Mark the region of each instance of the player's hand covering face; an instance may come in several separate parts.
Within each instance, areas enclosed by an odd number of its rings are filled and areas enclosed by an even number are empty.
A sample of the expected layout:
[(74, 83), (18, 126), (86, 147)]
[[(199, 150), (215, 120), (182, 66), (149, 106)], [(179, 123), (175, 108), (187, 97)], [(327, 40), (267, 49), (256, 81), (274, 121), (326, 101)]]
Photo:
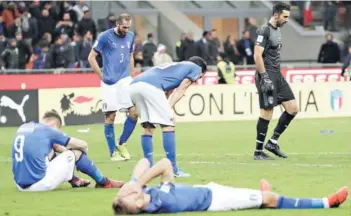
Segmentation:
[(142, 189), (140, 185), (138, 183), (134, 182), (130, 182), (126, 184), (120, 189), (120, 190), (118, 194), (118, 197), (124, 197), (130, 195), (128, 194), (137, 193), (135, 194), (140, 195), (142, 193)]
[(281, 14), (277, 15), (277, 27), (283, 27), (287, 22), (290, 15), (290, 11), (284, 10), (283, 11)]

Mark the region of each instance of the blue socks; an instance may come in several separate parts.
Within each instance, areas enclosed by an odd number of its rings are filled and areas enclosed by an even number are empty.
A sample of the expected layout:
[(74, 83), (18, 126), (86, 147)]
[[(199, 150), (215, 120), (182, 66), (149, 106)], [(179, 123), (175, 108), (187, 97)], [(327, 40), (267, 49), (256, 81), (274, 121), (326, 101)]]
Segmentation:
[(127, 141), (134, 130), (137, 122), (138, 121), (133, 119), (129, 116), (128, 116), (124, 124), (124, 127), (123, 132), (120, 137), (119, 143), (120, 145), (127, 142)]
[(84, 153), (83, 152), (80, 158), (76, 163), (76, 165), (77, 169), (84, 173), (88, 175), (95, 180), (98, 184), (105, 185), (106, 183), (106, 178), (104, 178), (104, 177), (94, 164), (94, 162), (88, 158), (86, 154)]
[(153, 144), (152, 135), (142, 135), (141, 138), (141, 142), (144, 155), (144, 158), (148, 159), (149, 163), (150, 161), (150, 166), (153, 166)]
[(110, 154), (111, 157), (114, 152), (115, 152), (116, 148), (115, 138), (114, 129), (114, 124), (111, 124), (105, 123), (104, 128), (105, 137), (107, 142)]
[(277, 208), (280, 209), (314, 209), (325, 208), (329, 208), (329, 205), (328, 198), (308, 199), (310, 198), (289, 198), (282, 196), (280, 196), (278, 201)]
[(177, 170), (176, 159), (176, 151), (175, 136), (175, 132), (173, 131), (165, 131), (167, 132), (163, 132), (163, 147), (166, 154), (166, 157), (170, 160), (172, 164), (173, 170), (176, 174)]

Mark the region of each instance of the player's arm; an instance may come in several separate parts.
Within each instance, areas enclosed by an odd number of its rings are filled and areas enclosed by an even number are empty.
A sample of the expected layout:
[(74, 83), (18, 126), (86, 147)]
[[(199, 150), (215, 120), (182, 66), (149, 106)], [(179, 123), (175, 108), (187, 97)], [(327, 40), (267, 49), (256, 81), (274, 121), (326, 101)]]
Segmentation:
[(79, 150), (86, 153), (88, 152), (88, 146), (87, 142), (86, 142), (83, 140), (78, 139), (73, 137), (71, 137), (68, 142), (66, 146), (67, 149), (78, 150)]
[(90, 52), (88, 57), (88, 61), (90, 64), (93, 70), (98, 76), (101, 79), (99, 80), (103, 80), (102, 72), (96, 59), (97, 56), (102, 53), (106, 42), (105, 42), (106, 40), (104, 34), (102, 33), (96, 40)]
[(133, 78), (134, 77), (136, 76), (135, 72), (134, 61), (134, 53), (132, 53), (134, 52), (130, 53), (130, 74)]
[(268, 27), (261, 27), (261, 28), (257, 30), (258, 35), (254, 49), (254, 58), (257, 70), (260, 74), (260, 87), (262, 92), (264, 93), (269, 91), (273, 89), (274, 88), (273, 84), (268, 75), (268, 74), (265, 69), (263, 58), (263, 54), (267, 41), (269, 37), (269, 31)]
[(162, 179), (160, 180), (164, 183), (174, 183), (174, 175), (172, 165), (170, 161), (166, 158), (164, 158), (156, 163), (153, 167), (147, 170), (138, 180), (138, 184), (141, 186), (147, 185), (150, 181), (159, 176), (161, 176)]
[(100, 53), (98, 53), (93, 49), (92, 49), (89, 54), (88, 59), (89, 62), (93, 70), (98, 76), (101, 81), (103, 79), (101, 70), (97, 61), (96, 58), (99, 54)]
[(255, 45), (254, 50), (254, 58), (257, 69), (257, 71), (261, 73), (265, 72), (265, 68), (263, 58), (263, 52), (267, 42), (268, 36), (268, 28), (264, 27), (261, 27), (261, 28), (257, 30), (257, 34), (258, 34)]
[(194, 82), (186, 77), (181, 83), (178, 88), (177, 87), (171, 95), (169, 99), (169, 102), (172, 109), (174, 106), (184, 95), (189, 86)]

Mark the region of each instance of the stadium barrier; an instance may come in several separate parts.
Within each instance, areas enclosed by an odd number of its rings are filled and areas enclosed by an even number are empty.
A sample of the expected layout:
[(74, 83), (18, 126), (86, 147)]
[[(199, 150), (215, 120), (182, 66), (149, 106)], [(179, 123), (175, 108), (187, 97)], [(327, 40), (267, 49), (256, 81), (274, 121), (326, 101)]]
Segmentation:
[[(70, 74), (40, 74), (0, 75), (0, 126), (16, 126), (28, 121), (39, 120), (45, 111), (51, 109), (57, 110), (63, 119), (65, 125), (78, 125), (96, 123), (102, 123), (104, 118), (101, 112), (101, 97), (99, 87), (100, 83), (95, 74), (87, 73), (74, 73)], [(195, 85), (190, 87), (185, 96), (174, 109), (177, 122), (252, 120), (257, 119), (259, 112), (257, 91), (254, 85), (254, 70), (241, 68), (237, 74), (238, 85), (215, 85), (216, 72), (209, 72), (206, 77)], [(345, 82), (346, 78), (340, 76), (340, 69), (334, 67), (328, 68), (283, 68), (282, 71), (294, 91), (300, 111), (297, 118), (318, 118), (351, 116), (351, 87), (350, 82)], [(125, 118), (125, 114), (117, 114), (116, 123), (122, 123)], [(277, 118), (282, 111), (282, 107), (277, 107), (272, 118)]]
[[(259, 115), (259, 108), (257, 91), (254, 85), (213, 85), (211, 86), (191, 86), (184, 97), (175, 107), (174, 111), (177, 122), (225, 121), (246, 120), (255, 120)], [(92, 87), (94, 88), (75, 88), (53, 89), (45, 89), (39, 90), (39, 118), (43, 115), (46, 110), (55, 109), (59, 111), (66, 125), (75, 125), (97, 123), (103, 123), (103, 117), (101, 111), (100, 88)], [(336, 82), (328, 82), (330, 83), (292, 84), (291, 86), (295, 94), (300, 112), (297, 118), (313, 118), (340, 117), (351, 116), (351, 84), (344, 82), (340, 83)], [(279, 105), (275, 110), (273, 118), (278, 118), (283, 110)], [(121, 123), (126, 119), (124, 114), (119, 113), (116, 119), (116, 123)]]

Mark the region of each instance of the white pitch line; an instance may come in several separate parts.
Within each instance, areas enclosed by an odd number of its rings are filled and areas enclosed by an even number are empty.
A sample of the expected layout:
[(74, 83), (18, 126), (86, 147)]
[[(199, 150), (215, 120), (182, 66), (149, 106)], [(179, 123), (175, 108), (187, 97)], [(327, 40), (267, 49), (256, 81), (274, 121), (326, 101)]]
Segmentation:
[[(177, 156), (183, 156), (181, 157), (192, 156), (252, 156), (252, 153), (228, 153), (220, 154), (212, 153), (207, 154), (201, 153), (190, 153), (188, 154), (177, 154)], [(294, 152), (288, 153), (288, 152), (285, 154), (290, 155), (305, 155), (309, 156), (322, 155), (351, 155), (351, 152)], [(162, 154), (155, 154), (155, 156), (165, 156)]]
[(344, 167), (351, 167), (351, 164), (317, 164), (299, 163), (288, 163), (284, 164), (274, 163), (256, 163), (238, 162), (228, 162), (230, 163), (223, 162), (205, 161), (192, 161), (188, 163), (191, 164), (203, 164), (226, 165), (251, 165), (258, 166), (256, 165), (265, 166), (289, 166), (308, 167), (314, 167), (325, 168)]

